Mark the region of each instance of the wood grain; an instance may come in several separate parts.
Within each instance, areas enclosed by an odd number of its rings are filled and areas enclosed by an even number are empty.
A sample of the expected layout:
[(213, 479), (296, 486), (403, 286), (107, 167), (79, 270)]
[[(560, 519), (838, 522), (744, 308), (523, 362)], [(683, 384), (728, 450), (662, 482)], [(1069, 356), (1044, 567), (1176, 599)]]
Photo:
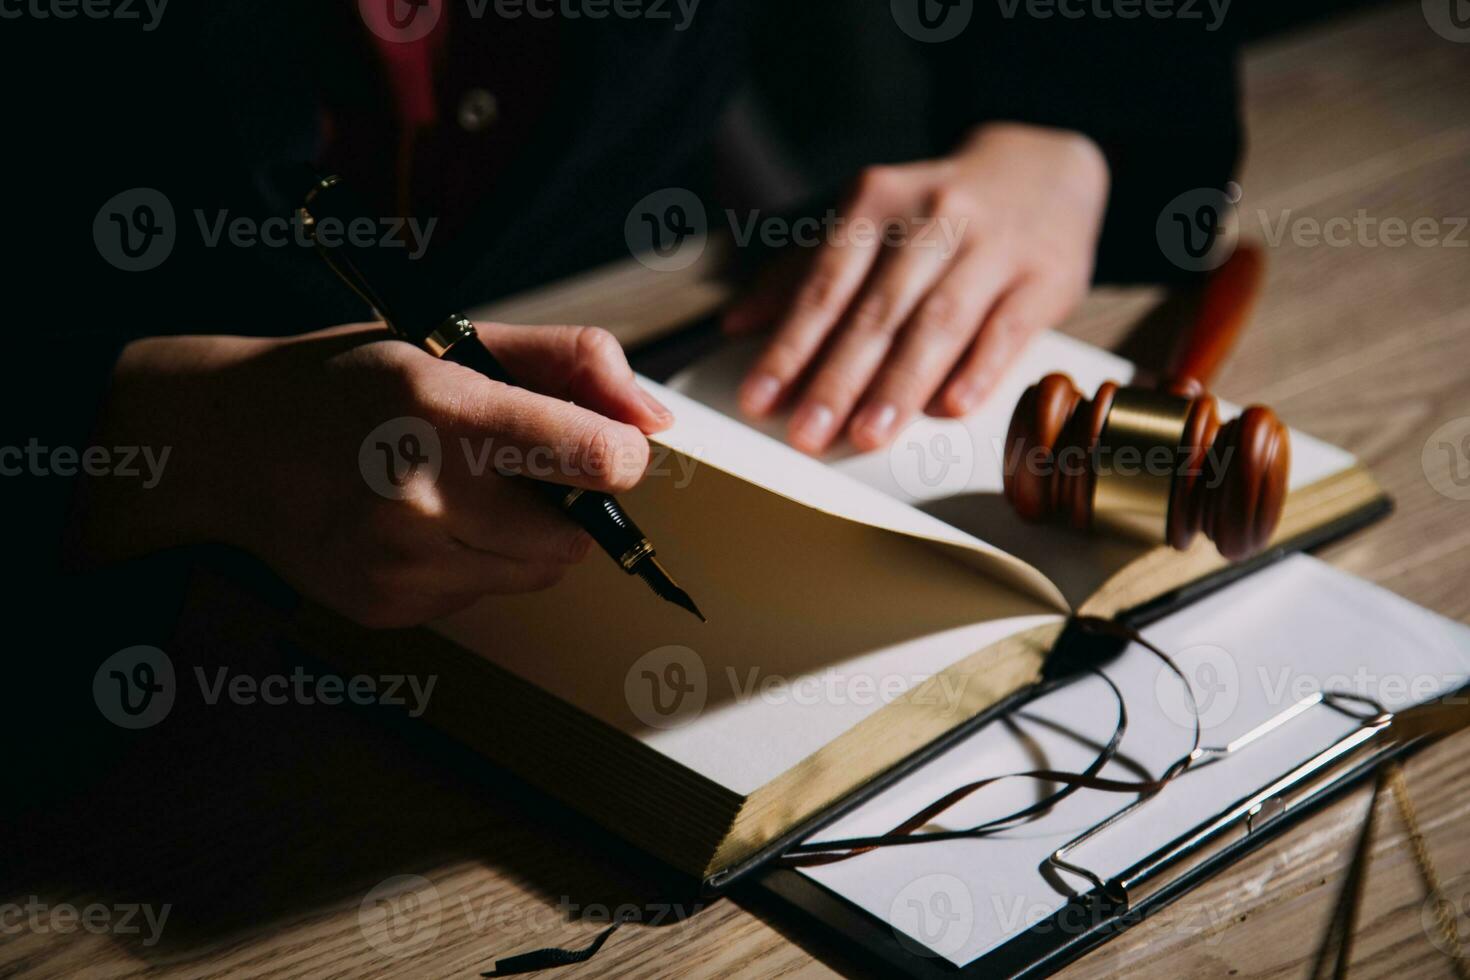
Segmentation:
[[(558, 977), (812, 977), (871, 972), (819, 932), (760, 902), (721, 901), (678, 920), (665, 881), (574, 818), (406, 728), (357, 712), (293, 706), (185, 711), (133, 743), (125, 764), (76, 803), (39, 814), (8, 840), (0, 903), (151, 903), (171, 909), (160, 939), (114, 931), (0, 929), (0, 976), (469, 977), (489, 968), (496, 957), (548, 944), (581, 945), (601, 929), (600, 915), (629, 902), (667, 921), (624, 927), (593, 962), (554, 973)], [(1434, 490), (1450, 461), (1421, 451), (1437, 426), (1470, 413), (1470, 248), (1457, 246), (1306, 245), (1266, 234), (1286, 222), (1367, 215), (1441, 221), (1470, 213), (1470, 48), (1443, 40), (1427, 27), (1417, 3), (1402, 3), (1268, 42), (1249, 52), (1244, 71), (1251, 150), (1242, 177), (1242, 233), (1267, 245), (1268, 277), (1255, 322), (1215, 384), (1227, 399), (1270, 403), (1292, 424), (1349, 448), (1368, 463), (1399, 505), (1392, 518), (1326, 551), (1328, 560), (1449, 616), (1470, 621), (1470, 504)], [(1357, 791), (1064, 972), (1067, 977), (1302, 977), (1325, 920), (1367, 798)], [(711, 257), (682, 278), (631, 265), (583, 279), (570, 294), (525, 296), (494, 311), (506, 319), (605, 322), (629, 337), (682, 320), (727, 296)], [(1383, 813), (1352, 975), (1359, 978), (1452, 975), (1421, 926), (1422, 893), (1396, 812)], [(1470, 736), (1422, 752), (1408, 772), (1431, 852), (1458, 897), (1470, 890)], [(262, 667), (281, 661), (269, 610), (236, 603), (233, 615), (189, 618), (177, 644), (205, 662)], [(1133, 326), (1163, 299), (1156, 290), (1098, 290), (1064, 329), (1095, 344), (1126, 347)], [(422, 875), (421, 904), (398, 939), (376, 944), (372, 888), (397, 875)], [(204, 576), (197, 587), (206, 595), (223, 587)], [(609, 296), (633, 299), (617, 313)]]

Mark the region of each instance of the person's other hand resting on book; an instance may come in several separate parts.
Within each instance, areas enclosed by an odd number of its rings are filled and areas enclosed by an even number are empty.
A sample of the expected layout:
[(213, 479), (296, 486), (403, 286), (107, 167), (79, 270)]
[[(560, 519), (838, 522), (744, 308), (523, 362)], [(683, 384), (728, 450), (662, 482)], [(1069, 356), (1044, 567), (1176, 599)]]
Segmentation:
[[(480, 323), (477, 330), (499, 360), (533, 391), (507, 386), (391, 338), (380, 324), (356, 324), (280, 339), (209, 336), (149, 338), (127, 346), (118, 361), (100, 438), (104, 444), (169, 445), (168, 478), (145, 490), (136, 481), (88, 480), (80, 543), (91, 560), (107, 561), (198, 542), (223, 542), (256, 554), (302, 593), (370, 627), (415, 625), (466, 606), (484, 594), (530, 591), (550, 586), (590, 552), (590, 536), (512, 473), (615, 494), (639, 483), (650, 459), (646, 435), (671, 425), (672, 413), (640, 388), (616, 340), (600, 329), (527, 327)], [(420, 442), (399, 446), (397, 440), (432, 427), (438, 452)], [(381, 432), (384, 454), (370, 442)]]
[(962, 416), (976, 406), (1032, 336), (1058, 323), (1086, 293), (1092, 274), (1094, 254), (1108, 197), (1109, 168), (1101, 150), (1083, 134), (1034, 126), (1004, 123), (980, 126), (949, 157), (868, 169), (857, 179), (839, 213), (849, 231), (830, 235), (820, 246), (778, 270), (726, 314), (726, 328), (736, 334), (773, 326), (772, 340), (741, 386), (741, 408), (758, 418), (785, 404), (792, 406), (789, 441), (804, 452), (823, 453), (843, 432), (862, 451), (884, 447), (917, 412)]

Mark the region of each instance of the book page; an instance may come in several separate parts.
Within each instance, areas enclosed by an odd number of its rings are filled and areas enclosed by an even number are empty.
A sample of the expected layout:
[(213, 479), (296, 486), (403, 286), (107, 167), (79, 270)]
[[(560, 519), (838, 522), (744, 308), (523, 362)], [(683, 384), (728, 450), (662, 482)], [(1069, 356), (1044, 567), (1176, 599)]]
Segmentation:
[[(1459, 689), (1470, 675), (1470, 629), (1308, 557), (1297, 554), (1144, 629), (1144, 635), (1175, 659), (1188, 679), (1199, 707), (1205, 745), (1224, 745), (1288, 710), (1305, 696), (1320, 690), (1365, 694), (1394, 711)], [(947, 841), (878, 850), (847, 861), (799, 871), (879, 919), (874, 928), (892, 927), (908, 947), (962, 967), (1063, 908), (1070, 894), (1092, 886), (1065, 871), (1049, 878), (1040, 871), (1052, 851), (1134, 800), (1133, 796), (1080, 790), (1037, 819), (989, 839)], [(1017, 711), (1007, 722), (989, 724), (821, 832), (823, 840), (883, 833), (935, 799), (973, 779), (1036, 768), (1080, 771), (1094, 759), (1116, 724), (1115, 698), (1099, 679), (1087, 675)], [(1070, 854), (1069, 860), (1106, 878), (1120, 874), (1162, 845), (1266, 786), (1357, 728), (1359, 722), (1319, 704), (1222, 760), (1190, 772)], [(1133, 646), (1103, 668), (1125, 696), (1129, 720), (1120, 755), (1101, 775), (1130, 780), (1159, 775), (1190, 747), (1192, 718), (1180, 680), (1140, 647)], [(1033, 802), (1048, 788), (1027, 780), (1008, 780), (987, 787), (931, 822), (934, 829), (958, 829), (1005, 815)], [(1201, 934), (1220, 923), (1196, 920)]]
[[(837, 473), (816, 477), (794, 464), (767, 473), (790, 497), (680, 453), (656, 460), (646, 481), (619, 500), (659, 548), (659, 558), (709, 617), (706, 624), (660, 599), (598, 552), (573, 569), (561, 584), (538, 594), (489, 598), (432, 626), (433, 630), (732, 792), (748, 795), (947, 667), (1026, 629), (1061, 620), (1062, 601), (1005, 586), (981, 570), (954, 559), (947, 549), (974, 555), (1002, 570), (1011, 562), (992, 550), (976, 551), (956, 532)], [(732, 422), (701, 429), (692, 417), (713, 412), (669, 398), (681, 422), (671, 442), (703, 448), (707, 456), (749, 474), (770, 463), (749, 457)], [(887, 519), (921, 533), (936, 524), (947, 545), (878, 525)], [(856, 517), (841, 517), (809, 506), (795, 498), (809, 492)], [(644, 792), (666, 785), (629, 780)], [(940, 692), (958, 703), (966, 691)]]
[(681, 394), (643, 377), (639, 380), (671, 409), (677, 422), (670, 429), (652, 437), (652, 442), (677, 453), (664, 467), (712, 466), (761, 488), (827, 514), (938, 544), (953, 556), (974, 565), (999, 582), (1031, 594), (1065, 611), (1069, 606), (1049, 578), (1020, 559), (958, 527), (937, 519), (900, 497), (806, 455), (773, 438)]
[[(1079, 606), (1115, 573), (1155, 547), (1118, 536), (1077, 532), (1065, 527), (1027, 524), (1017, 519), (1003, 497), (1004, 440), (1012, 412), (1026, 388), (1050, 372), (1066, 372), (1089, 398), (1104, 381), (1131, 382), (1137, 368), (1125, 359), (1052, 330), (1036, 337), (983, 403), (962, 420), (919, 417), (902, 430), (887, 449), (861, 454), (839, 447), (822, 462), (889, 497), (912, 504), (932, 516), (1036, 567), (1055, 583), (1073, 606)], [(739, 384), (765, 340), (759, 337), (734, 342), (672, 377), (668, 386), (778, 440), (785, 437), (786, 414), (754, 422), (740, 413), (736, 399)], [(1352, 455), (1293, 429), (1289, 489), (1299, 489), (1352, 466)], [(1237, 414), (1240, 408), (1222, 400), (1219, 407), (1224, 418)]]

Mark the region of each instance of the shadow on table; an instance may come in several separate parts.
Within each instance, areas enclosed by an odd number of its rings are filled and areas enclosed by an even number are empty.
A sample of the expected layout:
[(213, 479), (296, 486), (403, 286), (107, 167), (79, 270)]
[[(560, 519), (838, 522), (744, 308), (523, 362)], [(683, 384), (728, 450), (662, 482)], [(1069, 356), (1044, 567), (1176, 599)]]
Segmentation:
[[(633, 908), (651, 925), (670, 925), (701, 908), (686, 881), (397, 709), (301, 703), (234, 703), (227, 691), (232, 678), (326, 674), (328, 669), (294, 657), (279, 639), (285, 616), (211, 572), (201, 571), (170, 654), (178, 693), (170, 713), (152, 729), (116, 734), (123, 743), (110, 762), (72, 796), (22, 813), (3, 830), (8, 860), (0, 874), (0, 903), (138, 906), (169, 910), (162, 930), (114, 936), (130, 955), (157, 966), (191, 959), (212, 944), (282, 927), (294, 920), (359, 909), (388, 878), (418, 874), (445, 892), (448, 878), (476, 865), (494, 868), (505, 893), (492, 896), (495, 916), (484, 930), (486, 970), (496, 957), (544, 945), (584, 945), (591, 929), (558, 929), (568, 922), (600, 923), (613, 910)], [(469, 906), (444, 921), (476, 929)], [(69, 765), (64, 751), (54, 748), (51, 765)]]

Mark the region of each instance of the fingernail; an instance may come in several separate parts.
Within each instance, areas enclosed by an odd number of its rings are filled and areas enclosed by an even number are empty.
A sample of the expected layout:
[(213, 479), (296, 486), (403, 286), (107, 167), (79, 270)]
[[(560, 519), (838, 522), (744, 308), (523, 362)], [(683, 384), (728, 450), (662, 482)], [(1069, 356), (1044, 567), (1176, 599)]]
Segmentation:
[(649, 392), (640, 388), (639, 390), (642, 397), (650, 411), (662, 421), (669, 421), (673, 419), (673, 414), (671, 410), (657, 399)]
[(950, 407), (954, 414), (961, 415), (967, 414), (976, 408), (983, 397), (989, 382), (982, 377), (966, 384), (953, 388), (949, 397)]
[(759, 415), (763, 414), (771, 409), (780, 391), (780, 382), (775, 376), (763, 374), (748, 379), (741, 388), (740, 397), (742, 407), (748, 414)]
[(860, 434), (863, 440), (876, 445), (886, 443), (897, 419), (897, 407), (890, 403), (881, 403), (865, 407), (853, 422), (853, 431)]
[(836, 421), (833, 410), (825, 405), (818, 403), (803, 406), (792, 419), (790, 430), (791, 441), (799, 447), (811, 451), (819, 451), (826, 447), (832, 436)]

